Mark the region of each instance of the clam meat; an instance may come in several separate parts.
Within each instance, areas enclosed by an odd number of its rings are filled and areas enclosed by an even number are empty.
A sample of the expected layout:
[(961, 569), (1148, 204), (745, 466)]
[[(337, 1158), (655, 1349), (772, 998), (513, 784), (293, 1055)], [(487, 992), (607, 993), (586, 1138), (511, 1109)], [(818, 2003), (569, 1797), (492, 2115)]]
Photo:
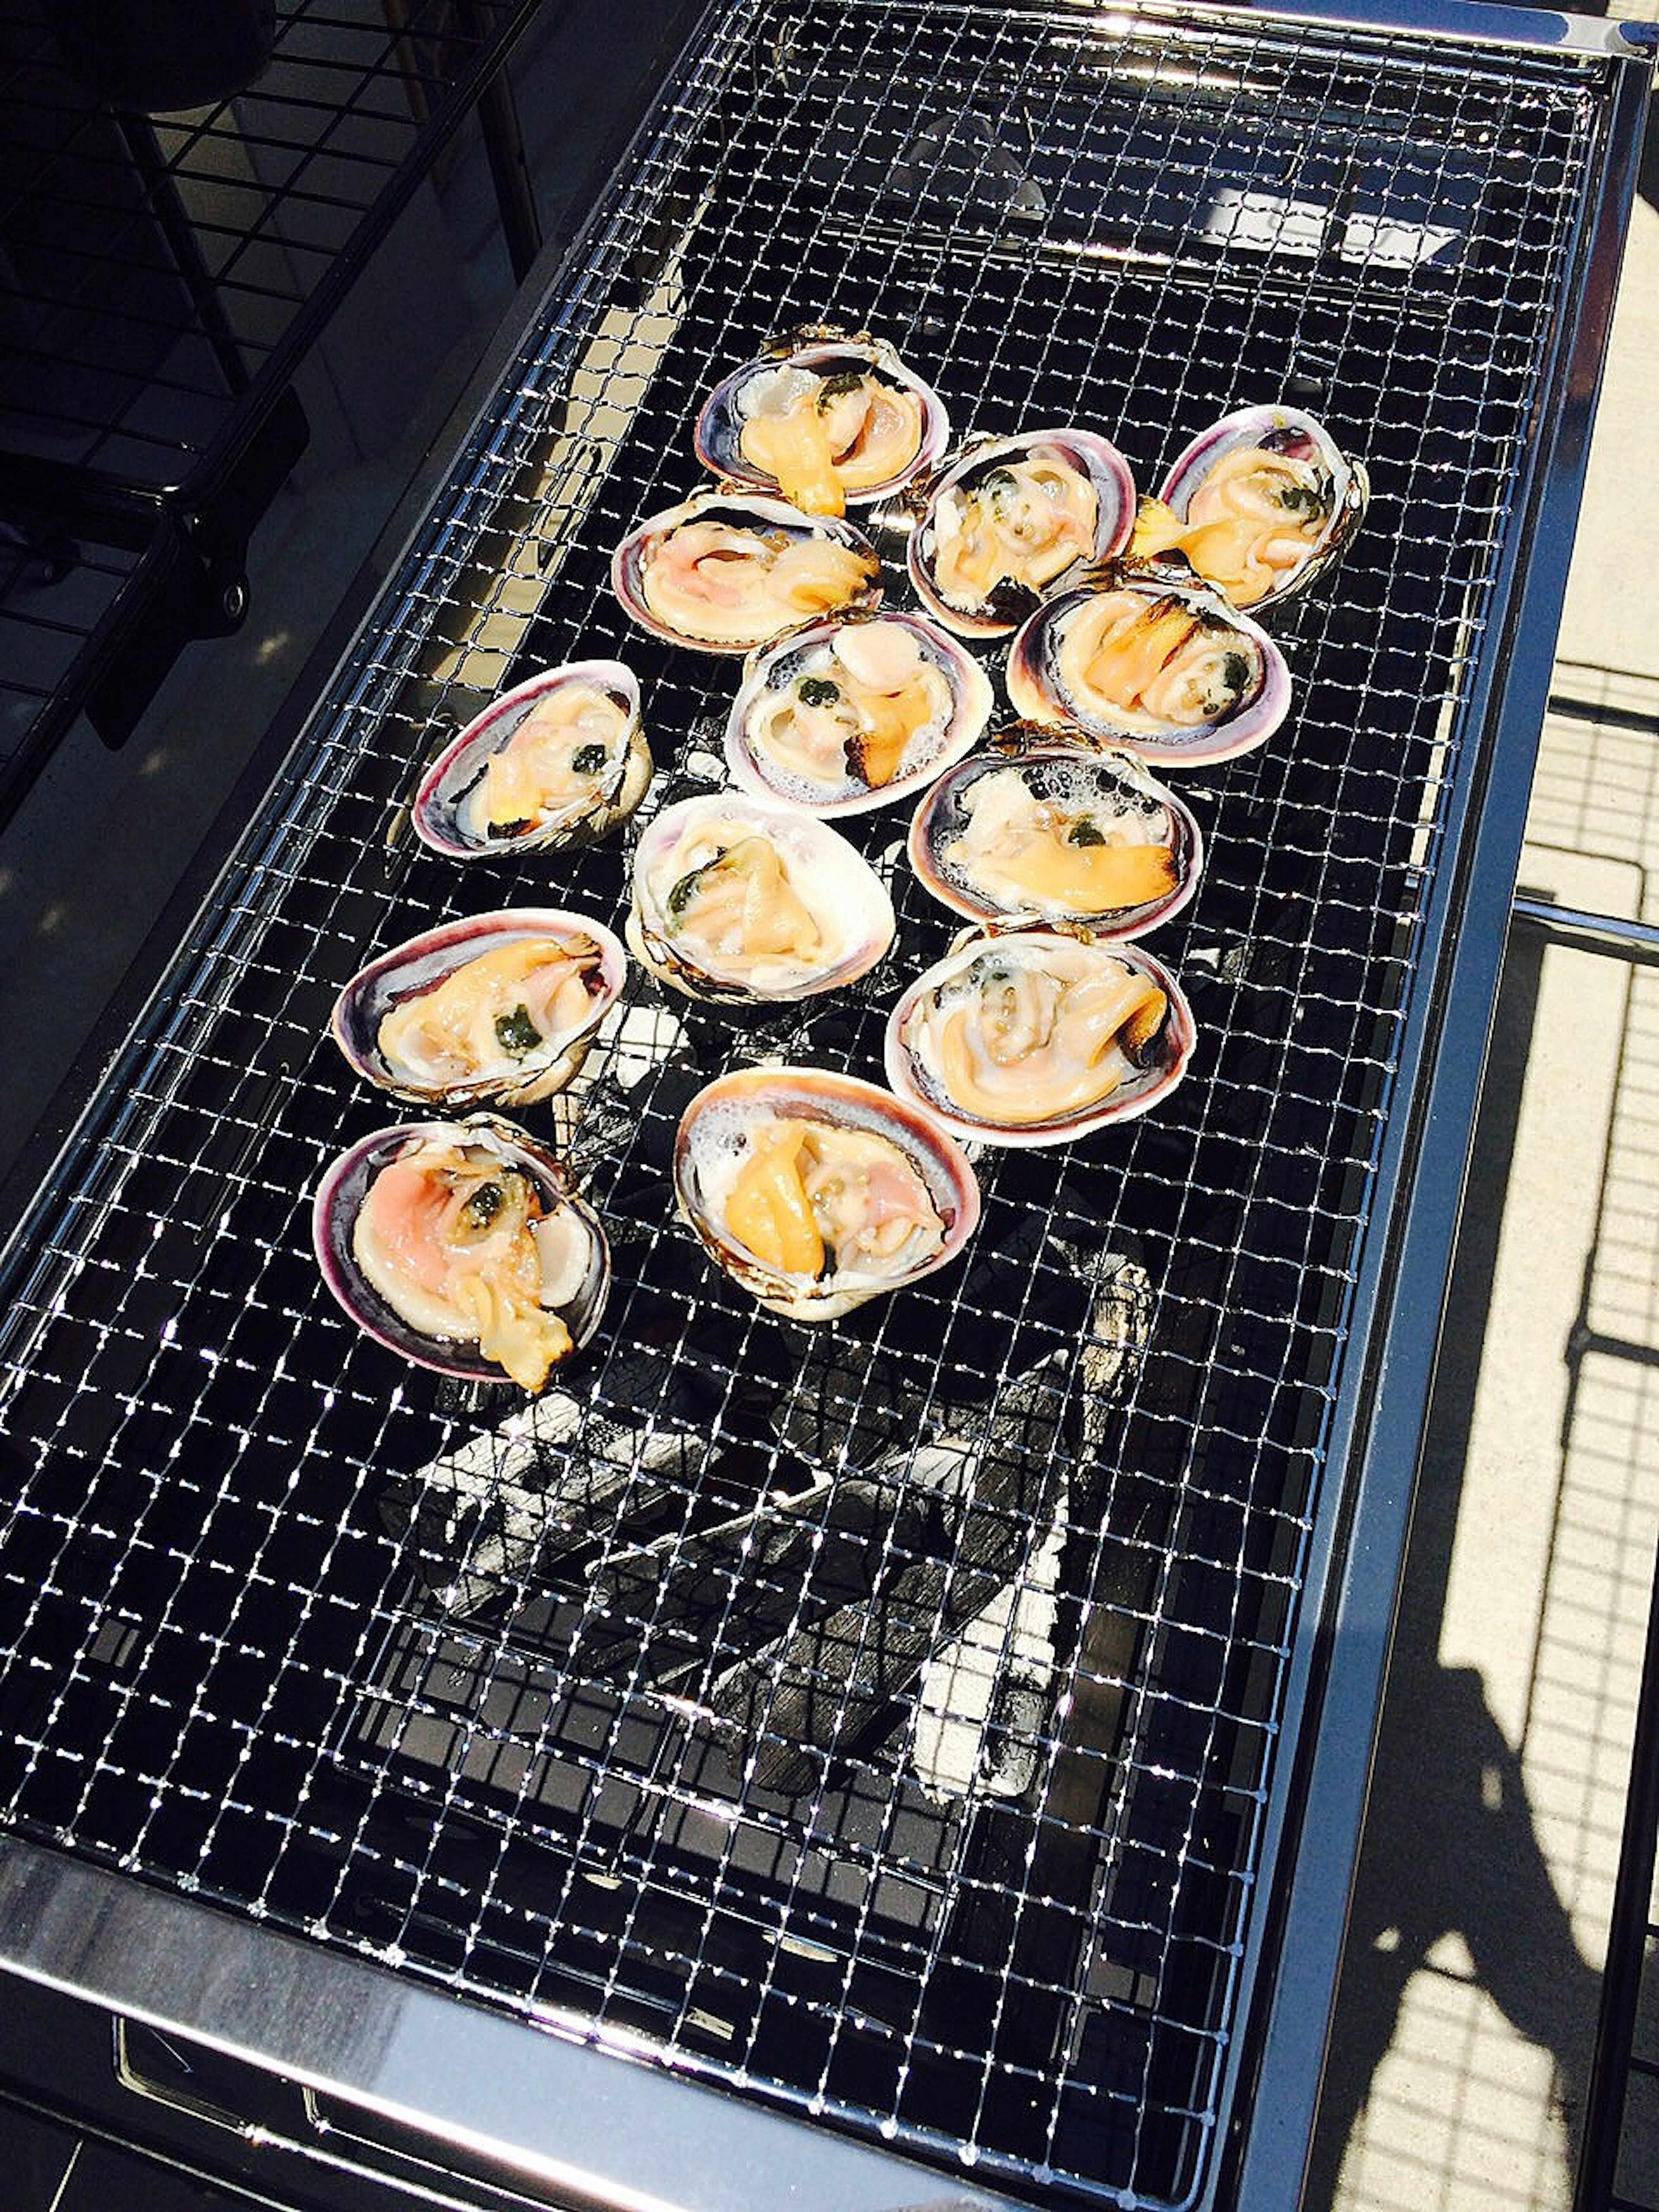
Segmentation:
[(472, 917), (427, 932), (380, 957), (347, 985), (334, 1009), (333, 1034), (350, 1065), (368, 1080), (403, 1097), (452, 1107), (489, 1102), (522, 1106), (551, 1095), (572, 1080), (626, 979), (626, 957), (617, 939), (598, 922), (562, 910), (524, 908)]
[(848, 505), (866, 505), (899, 490), (936, 462), (949, 440), (948, 417), (939, 396), (902, 363), (891, 347), (864, 337), (839, 337), (825, 331), (807, 343), (784, 342), (727, 375), (712, 392), (700, 412), (694, 439), (698, 457), (718, 477), (763, 491), (773, 491), (806, 513), (840, 516)]
[(898, 798), (967, 750), (983, 732), (994, 701), (989, 679), (956, 640), (915, 615), (885, 613), (833, 617), (789, 634), (751, 660), (727, 722), (726, 753), (733, 779), (744, 788), (827, 814), (864, 811)]
[(811, 814), (761, 803), (739, 792), (727, 791), (686, 799), (664, 810), (650, 824), (636, 847), (627, 934), (630, 948), (659, 980), (694, 998), (734, 1000), (792, 1000), (833, 989), (866, 972), (886, 953), (896, 930), (892, 898), (872, 869), (842, 836)]
[(933, 1121), (875, 1085), (824, 1070), (787, 1068), (742, 1070), (718, 1079), (695, 1097), (681, 1121), (673, 1171), (679, 1207), (717, 1263), (769, 1310), (805, 1322), (832, 1319), (869, 1298), (913, 1283), (956, 1258), (977, 1222), (981, 1203), (975, 1178), (959, 1148)]
[(1128, 551), (1132, 559), (1178, 552), (1197, 573), (1218, 586), (1237, 607), (1271, 606), (1303, 587), (1340, 556), (1363, 518), (1370, 491), (1364, 465), (1346, 457), (1315, 418), (1287, 407), (1260, 405), (1231, 415), (1193, 441), (1171, 468), (1158, 501), (1143, 501)]
[(925, 887), (947, 908), (976, 920), (1026, 916), (1079, 925), (1093, 935), (1127, 939), (1139, 936), (1184, 908), (1195, 891), (1202, 863), (1202, 837), (1191, 811), (1127, 753), (1098, 753), (1068, 745), (1037, 744), (1012, 757), (996, 750), (971, 756), (943, 775), (927, 793), (912, 819), (909, 843), (911, 862)]
[(854, 526), (836, 518), (810, 516), (777, 498), (740, 498), (717, 489), (696, 495), (641, 523), (617, 547), (611, 570), (613, 589), (629, 617), (655, 635), (704, 652), (744, 653), (823, 614), (880, 602), (879, 561), (870, 544)]
[(653, 766), (641, 726), (638, 682), (622, 663), (593, 661), (571, 664), (532, 676), (497, 698), (443, 750), (422, 778), (411, 810), (412, 825), (424, 843), (451, 858), (469, 860), (593, 840), (604, 836), (634, 812), (648, 785)]
[(596, 1216), (574, 1194), (560, 1164), (507, 1125), (479, 1115), (466, 1121), (408, 1125), (377, 1132), (340, 1157), (323, 1177), (313, 1211), (314, 1241), (325, 1280), (347, 1312), (367, 1332), (419, 1364), (471, 1380), (500, 1381), (504, 1375), (531, 1392), (543, 1389), (552, 1369), (592, 1336), (610, 1283), (609, 1250)]
[(1254, 621), (1240, 613), (1215, 589), (1183, 571), (1182, 581), (1155, 562), (1144, 573), (1109, 564), (1088, 582), (1046, 603), (1023, 625), (1009, 650), (1006, 680), (1011, 701), (1022, 716), (1074, 729), (1090, 740), (1121, 747), (1164, 765), (1204, 765), (1233, 757), (1262, 744), (1283, 720), (1290, 702), (1290, 675), (1280, 650)]
[(999, 635), (1012, 631), (1037, 603), (1079, 569), (1108, 559), (1122, 549), (1132, 526), (1135, 494), (1127, 465), (1107, 439), (1086, 430), (1063, 428), (976, 442), (933, 479), (908, 544), (910, 578), (925, 604), (949, 627), (963, 635)]
[(888, 1027), (885, 1066), (895, 1091), (931, 1109), (954, 1132), (1004, 1146), (1034, 1146), (1073, 1140), (1111, 1121), (1137, 1115), (1169, 1093), (1182, 1073), (1194, 1039), (1190, 1012), (1171, 975), (1141, 950), (1045, 927), (974, 936), (915, 981), (896, 1005)]

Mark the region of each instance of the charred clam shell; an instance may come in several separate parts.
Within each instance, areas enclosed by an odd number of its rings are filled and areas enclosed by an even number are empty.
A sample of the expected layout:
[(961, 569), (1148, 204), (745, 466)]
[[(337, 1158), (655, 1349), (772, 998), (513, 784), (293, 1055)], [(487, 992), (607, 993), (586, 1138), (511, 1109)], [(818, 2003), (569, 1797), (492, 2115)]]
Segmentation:
[(581, 915), (555, 909), (520, 908), (454, 921), (419, 935), (380, 956), (346, 985), (333, 1011), (332, 1034), (351, 1066), (367, 1080), (404, 1098), (454, 1109), (488, 1103), (521, 1107), (550, 1096), (568, 1083), (581, 1066), (600, 1023), (622, 991), (628, 965), (623, 946), (609, 930)]
[(1012, 631), (1044, 598), (1063, 588), (1076, 572), (1115, 556), (1127, 543), (1133, 520), (1135, 495), (1128, 465), (1108, 439), (1085, 429), (1064, 427), (975, 442), (933, 478), (908, 545), (910, 580), (925, 605), (951, 629), (964, 636), (999, 636)]
[(1081, 927), (1091, 935), (1122, 941), (1139, 937), (1180, 911), (1194, 896), (1202, 866), (1202, 836), (1190, 811), (1130, 755), (1048, 744), (1012, 754), (994, 751), (973, 755), (946, 771), (924, 796), (911, 821), (910, 861), (925, 888), (945, 907), (977, 922), (1023, 916)]
[(541, 1389), (552, 1368), (592, 1339), (603, 1313), (611, 1273), (607, 1242), (596, 1214), (574, 1191), (563, 1165), (508, 1124), (482, 1115), (462, 1121), (404, 1124), (372, 1133), (336, 1159), (320, 1182), (313, 1209), (313, 1243), (325, 1282), (347, 1313), (366, 1333), (416, 1364), (461, 1379), (497, 1383), (509, 1377), (530, 1390)]
[(1041, 1146), (1074, 1140), (1108, 1123), (1139, 1115), (1167, 1096), (1183, 1074), (1195, 1037), (1190, 1009), (1170, 971), (1139, 947), (1106, 943), (1067, 931), (1018, 928), (1001, 934), (975, 934), (917, 979), (901, 998), (889, 1022), (885, 1066), (895, 1091), (933, 1112), (957, 1134), (1010, 1147)]
[(1170, 471), (1158, 501), (1143, 501), (1130, 549), (1132, 558), (1176, 551), (1240, 607), (1269, 608), (1304, 588), (1340, 558), (1360, 524), (1370, 494), (1364, 465), (1346, 456), (1317, 420), (1291, 407), (1275, 405), (1249, 407), (1224, 418), (1191, 442)]
[(880, 603), (879, 560), (869, 542), (855, 526), (839, 518), (809, 515), (776, 498), (744, 497), (717, 488), (645, 519), (618, 545), (611, 566), (612, 589), (629, 617), (653, 635), (702, 652), (743, 653), (822, 615)]
[(738, 1002), (797, 1000), (834, 989), (863, 974), (885, 955), (896, 929), (893, 902), (884, 885), (855, 848), (826, 823), (801, 811), (763, 804), (740, 792), (726, 791), (680, 801), (656, 816), (641, 837), (635, 855), (632, 903), (626, 927), (629, 947), (659, 980), (692, 997)]
[(830, 617), (793, 632), (751, 659), (726, 726), (726, 756), (735, 782), (748, 790), (829, 816), (866, 811), (901, 798), (971, 748), (985, 728), (994, 702), (991, 685), (982, 669), (954, 639), (917, 615), (888, 612)]
[(915, 1282), (958, 1256), (981, 1212), (978, 1185), (966, 1158), (935, 1121), (872, 1084), (823, 1070), (786, 1067), (744, 1070), (719, 1078), (694, 1097), (682, 1119), (675, 1149), (674, 1179), (680, 1209), (718, 1265), (769, 1310), (804, 1322), (830, 1321), (871, 1298)]
[(890, 345), (863, 336), (840, 337), (827, 331), (805, 343), (783, 342), (723, 378), (704, 402), (694, 432), (697, 457), (716, 476), (735, 484), (779, 495), (805, 512), (836, 515), (896, 493), (935, 465), (949, 443), (949, 419), (939, 397), (905, 365)]
[(449, 857), (465, 860), (600, 839), (633, 813), (649, 783), (653, 769), (641, 721), (639, 683), (621, 662), (589, 661), (569, 664), (532, 676), (505, 693), (466, 726), (424, 773), (411, 808), (412, 826), (424, 844)]
[(1206, 766), (1261, 745), (1283, 720), (1291, 702), (1290, 675), (1281, 651), (1262, 629), (1212, 588), (1182, 571), (1183, 581), (1157, 562), (1142, 573), (1110, 566), (1085, 586), (1048, 602), (1024, 623), (1009, 649), (1006, 678), (1010, 698), (1020, 715), (1075, 730), (1092, 742), (1123, 748), (1165, 767)]

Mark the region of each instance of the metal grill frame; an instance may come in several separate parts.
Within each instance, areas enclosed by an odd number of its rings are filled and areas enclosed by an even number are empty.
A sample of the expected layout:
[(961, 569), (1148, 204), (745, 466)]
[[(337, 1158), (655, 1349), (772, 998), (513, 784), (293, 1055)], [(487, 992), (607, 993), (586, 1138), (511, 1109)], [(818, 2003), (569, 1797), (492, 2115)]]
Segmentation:
[[(1305, 1789), (1281, 1789), (1270, 1808), (1269, 1865), (1287, 1851), (1298, 1824), (1321, 1839), (1322, 1879), (1298, 1881), (1275, 1945), (1284, 1960), (1266, 2039), (1231, 2058), (1224, 2108), (1239, 2110), (1247, 2083), (1258, 2112), (1273, 2118), (1250, 2129), (1238, 2201), (1280, 2205), (1308, 2101), (1335, 1957), (1346, 1868), (1330, 1865), (1330, 1838), (1355, 1834), (1399, 1547), (1388, 1547), (1390, 1528), (1403, 1529), (1412, 1459), (1431, 1349), (1433, 1300), (1420, 1294), (1442, 1276), (1455, 1211), (1455, 1184), (1479, 1075), (1465, 1030), (1449, 1034), (1442, 1018), (1419, 1028), (1396, 1076), (1397, 1095), (1413, 1108), (1394, 1116), (1380, 1172), (1378, 1213), (1390, 1234), (1368, 1237), (1348, 1334), (1367, 1352), (1363, 1370), (1348, 1362), (1328, 1440), (1331, 1462), (1349, 1467), (1352, 1528), (1326, 1527), (1309, 1572), (1285, 1727), (1311, 1766)], [(1543, 696), (1549, 637), (1565, 578), (1562, 518), (1574, 499), (1588, 419), (1574, 417), (1534, 460), (1524, 496), (1530, 526), (1512, 535), (1498, 592), (1509, 613), (1503, 645), (1487, 655), (1464, 710), (1468, 726), (1486, 732), (1482, 775), (1471, 779), (1445, 836), (1460, 865), (1440, 872), (1424, 924), (1424, 972), (1445, 980), (1433, 999), (1486, 1013), (1495, 985), (1498, 931), (1480, 926), (1512, 881), (1529, 750), (1528, 700)], [(1598, 353), (1610, 262), (1629, 197), (1639, 70), (1621, 78), (1623, 167), (1615, 163), (1580, 247), (1589, 295), (1570, 338), (1561, 341), (1546, 380), (1558, 393), (1581, 389)], [(46, 1940), (12, 1959), (18, 1970), (83, 1988), (129, 1970), (130, 1960), (77, 1960), (66, 1978), (62, 1951)], [(337, 2056), (325, 2072), (272, 2025), (262, 2054), (305, 2078), (384, 2095), (384, 2080), (340, 2075)], [(22, 1903), (39, 1905), (46, 1855), (9, 1843), (0, 1852), (0, 1869)], [(1338, 1638), (1358, 1629), (1364, 1643), (1326, 1671), (1318, 1602), (1336, 1569), (1346, 1575), (1332, 1622)], [(240, 2024), (193, 1998), (174, 2026), (248, 2048)], [(749, 2168), (739, 2139), (766, 2125), (756, 2114), (734, 2115), (721, 2103), (737, 2171)], [(1451, 33), (1498, 27), (1495, 17), (1449, 8), (1443, 27)], [(1580, 25), (1581, 51), (1618, 52), (1617, 35)], [(1322, 1733), (1315, 1756), (1302, 1723), (1318, 1698), (1323, 1673)], [(1505, 34), (1535, 41), (1537, 24), (1521, 17), (1503, 23)], [(398, 1990), (396, 2003), (427, 2014), (433, 2000)], [(167, 1918), (179, 1908), (149, 1898), (146, 1911)], [(920, 2195), (927, 2185), (912, 2172), (902, 2185)], [(831, 2160), (843, 2152), (817, 2145), (811, 2156)], [(435, 2110), (454, 2102), (426, 2084)], [(1247, 1984), (1262, 1954), (1260, 1947), (1243, 1969)], [(40, 1926), (36, 1912), (12, 1924)], [(98, 1879), (77, 1868), (76, 1884)]]

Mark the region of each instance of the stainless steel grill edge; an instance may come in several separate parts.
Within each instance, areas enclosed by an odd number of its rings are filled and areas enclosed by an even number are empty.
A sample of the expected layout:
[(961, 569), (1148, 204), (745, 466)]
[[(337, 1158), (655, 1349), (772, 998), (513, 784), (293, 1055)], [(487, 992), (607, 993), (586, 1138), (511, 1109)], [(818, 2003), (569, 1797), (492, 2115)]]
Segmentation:
[[(1449, 10), (1433, 34), (1195, 10), (1115, 16), (874, 6), (715, 10), (627, 185), (601, 213), (112, 1081), (8, 1258), (15, 1497), (1, 1540), (8, 1875), (52, 1916), (51, 1865), (121, 1917), (134, 1876), (228, 1910), (238, 1955), (285, 1929), (325, 1978), (351, 1949), (398, 1969), (362, 2016), (478, 2019), (426, 1984), (569, 2027), (1026, 2192), (1128, 2203), (1217, 2200), (1259, 2080), (1305, 2106), (1314, 2029), (1255, 2035), (1256, 1987), (1324, 1991), (1358, 1814), (1354, 1775), (1293, 1777), (1334, 1709), (1370, 1727), (1427, 1347), (1484, 1029), (1577, 464), (1578, 410), (1624, 206), (1644, 71), (1589, 26), (1552, 52), (1461, 44), (1480, 15)], [(1024, 1792), (939, 1803), (915, 1787), (902, 1724), (781, 1802), (676, 1735), (649, 1674), (653, 1620), (621, 1691), (583, 1673), (580, 1595), (542, 1539), (502, 1565), (494, 1611), (445, 1611), (457, 1563), (409, 1503), (412, 1472), (488, 1416), (349, 1340), (295, 1260), (296, 1202), (326, 1151), (374, 1115), (330, 1064), (315, 1017), (362, 956), (422, 921), (501, 902), (384, 840), (388, 815), (437, 732), (520, 666), (621, 641), (599, 578), (613, 537), (695, 481), (684, 429), (712, 370), (805, 311), (880, 322), (980, 427), (1085, 410), (1150, 477), (1176, 441), (1279, 374), (1373, 461), (1380, 501), (1351, 559), (1291, 625), (1301, 709), (1272, 752), (1192, 782), (1213, 859), (1194, 919), (1170, 939), (1214, 1056), (1163, 1124), (1044, 1176), (999, 1167), (981, 1272), (852, 1334), (858, 1363), (935, 1420), (984, 1418), (1044, 1358), (1073, 1362), (1090, 1249), (1145, 1268), (1157, 1304), (1086, 1503), (1065, 1509), (1071, 1632)], [(589, 1418), (633, 1403), (629, 1321), (667, 1389), (719, 1376), (694, 1411), (726, 1449), (721, 1474), (623, 1503), (696, 1537), (726, 1492), (786, 1480), (809, 1389), (843, 1469), (878, 1449), (887, 1399), (707, 1284), (669, 1227), (653, 1162), (674, 1108), (659, 1082), (622, 1139), (599, 1094), (579, 1136), (630, 1254)], [(682, 774), (719, 711), (720, 680), (627, 642)], [(694, 2120), (690, 2203), (730, 2148), (776, 2125), (725, 2098)], [(674, 2127), (659, 2070), (613, 2068), (636, 2137)], [(865, 1000), (781, 1042), (860, 1056), (878, 1013)], [(1285, 1923), (1262, 1895), (1299, 1817), (1310, 1839)], [(95, 1970), (19, 1936), (19, 1969), (96, 1988)], [(621, 866), (602, 850), (559, 890), (614, 902)], [(747, 1042), (704, 1027), (686, 1048), (700, 1075)], [(174, 2025), (224, 2035), (224, 2014), (187, 1986)], [(549, 2071), (612, 2065), (548, 2043)], [(939, 926), (910, 910), (905, 948), (919, 956)], [(313, 2071), (272, 2028), (265, 2056)], [(603, 1571), (626, 1538), (589, 1534)], [(816, 2134), (805, 2161), (854, 2155)]]

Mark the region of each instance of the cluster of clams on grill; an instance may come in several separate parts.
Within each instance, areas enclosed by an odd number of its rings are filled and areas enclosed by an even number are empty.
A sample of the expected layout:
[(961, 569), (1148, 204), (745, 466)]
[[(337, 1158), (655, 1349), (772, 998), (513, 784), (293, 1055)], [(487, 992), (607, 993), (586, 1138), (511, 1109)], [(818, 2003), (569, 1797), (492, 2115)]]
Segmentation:
[[(963, 1146), (1062, 1143), (1157, 1104), (1180, 1079), (1194, 1046), (1193, 1018), (1173, 975), (1133, 942), (1192, 900), (1203, 863), (1198, 821), (1152, 772), (1213, 765), (1265, 743), (1290, 705), (1285, 658), (1258, 620), (1337, 560), (1364, 511), (1366, 477), (1313, 419), (1285, 406), (1243, 409), (1194, 439), (1148, 500), (1106, 436), (1068, 424), (951, 444), (943, 402), (884, 343), (820, 329), (778, 342), (720, 381), (697, 416), (694, 447), (715, 483), (640, 520), (615, 550), (611, 582), (629, 619), (659, 641), (744, 661), (724, 734), (729, 787), (658, 809), (635, 842), (626, 937), (633, 957), (670, 991), (731, 1007), (805, 999), (853, 981), (888, 954), (896, 924), (885, 883), (830, 818), (910, 802), (908, 858), (923, 887), (968, 928), (896, 1001), (885, 1032), (886, 1088), (823, 1068), (745, 1069), (708, 1084), (684, 1115), (672, 1170), (680, 1210), (721, 1268), (773, 1312), (826, 1321), (950, 1262), (972, 1232), (981, 1201)], [(340, 995), (333, 1032), (354, 1072), (397, 1097), (454, 1116), (376, 1131), (334, 1163), (317, 1194), (315, 1241), (325, 1278), (361, 1325), (414, 1360), (535, 1390), (598, 1327), (611, 1272), (604, 1231), (557, 1156), (493, 1115), (544, 1101), (571, 1082), (624, 987), (629, 955), (599, 922), (562, 909), (520, 908), (444, 925), (379, 957)], [(623, 664), (595, 659), (537, 673), (495, 700), (432, 761), (410, 808), (416, 836), (449, 859), (481, 861), (605, 837), (630, 819), (653, 778), (636, 679)], [(878, 538), (898, 527), (915, 611), (886, 604)], [(976, 652), (1003, 640), (1012, 722), (993, 732), (996, 693)]]

